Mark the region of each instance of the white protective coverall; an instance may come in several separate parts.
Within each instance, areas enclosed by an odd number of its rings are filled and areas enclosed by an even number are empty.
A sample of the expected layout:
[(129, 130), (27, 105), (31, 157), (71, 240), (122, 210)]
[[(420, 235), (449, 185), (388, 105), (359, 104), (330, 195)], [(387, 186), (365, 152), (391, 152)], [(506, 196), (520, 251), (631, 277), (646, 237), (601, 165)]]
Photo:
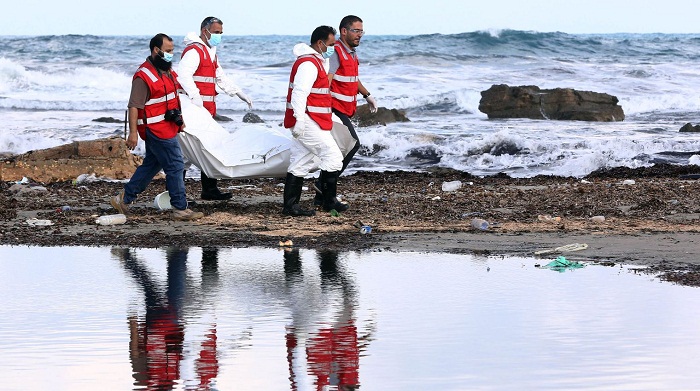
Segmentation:
[[(291, 104), (296, 120), (296, 124), (291, 130), (294, 139), (290, 151), (290, 164), (287, 171), (297, 177), (306, 177), (315, 166), (315, 160), (320, 160), (319, 169), (329, 172), (341, 171), (343, 155), (330, 131), (322, 130), (316, 122), (306, 114), (307, 99), (319, 72), (313, 63), (307, 61), (298, 66), (297, 72), (293, 80), (293, 86), (291, 98)], [(294, 47), (293, 52), (296, 57), (303, 55), (312, 54), (318, 56), (326, 65), (328, 69), (328, 62), (317, 52), (308, 45), (301, 42)]]
[[(189, 97), (193, 104), (203, 107), (203, 102), (199, 90), (194, 81), (193, 76), (200, 63), (200, 58), (197, 50), (189, 50), (182, 58), (177, 67), (178, 81)], [(218, 88), (229, 96), (237, 96), (242, 100), (248, 104), (249, 109), (252, 109), (252, 101), (225, 73), (219, 61), (216, 72), (216, 83)], [(208, 50), (211, 58), (215, 58), (216, 54), (216, 47), (208, 47), (195, 32), (189, 32), (184, 39), (184, 43), (186, 46), (192, 43), (199, 43)]]

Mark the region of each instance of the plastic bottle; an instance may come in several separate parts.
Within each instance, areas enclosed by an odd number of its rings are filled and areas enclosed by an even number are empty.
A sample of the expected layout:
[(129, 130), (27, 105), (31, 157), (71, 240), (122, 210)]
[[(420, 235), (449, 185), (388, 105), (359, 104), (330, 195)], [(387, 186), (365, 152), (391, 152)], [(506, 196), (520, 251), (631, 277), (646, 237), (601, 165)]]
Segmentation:
[(605, 217), (601, 215), (597, 216), (594, 216), (590, 218), (591, 221), (596, 223), (600, 223), (605, 221)]
[(367, 225), (365, 225), (361, 227), (360, 232), (362, 234), (367, 234), (372, 232), (372, 230), (371, 226)]
[(478, 218), (474, 218), (471, 222), (471, 226), (476, 229), (484, 231), (488, 229), (489, 225), (488, 221)]
[(443, 182), (442, 187), (442, 191), (446, 192), (450, 192), (455, 191), (461, 188), (462, 186), (462, 182), (458, 180), (454, 181), (448, 182)]
[(126, 216), (123, 214), (116, 214), (112, 215), (107, 215), (98, 217), (95, 222), (99, 225), (111, 225), (124, 224), (127, 220)]

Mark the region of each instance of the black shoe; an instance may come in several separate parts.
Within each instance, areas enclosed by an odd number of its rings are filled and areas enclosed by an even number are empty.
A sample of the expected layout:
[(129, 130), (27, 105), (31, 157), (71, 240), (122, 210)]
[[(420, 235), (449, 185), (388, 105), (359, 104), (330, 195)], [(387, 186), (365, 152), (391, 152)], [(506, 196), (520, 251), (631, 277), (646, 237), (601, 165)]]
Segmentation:
[(313, 205), (316, 206), (322, 206), (323, 202), (323, 194), (321, 189), (322, 187), (321, 183), (319, 178), (318, 180), (314, 182), (313, 187), (316, 193), (313, 201)]
[(217, 188), (218, 179), (209, 178), (203, 171), (201, 174), (201, 183), (202, 187), (201, 198), (205, 200), (227, 200), (232, 198), (232, 193), (223, 193)]
[(322, 186), (323, 200), (322, 208), (326, 211), (336, 210), (338, 212), (343, 212), (349, 209), (349, 205), (347, 203), (343, 203), (337, 200), (337, 182), (339, 171), (331, 172), (321, 171), (321, 175), (320, 178)]
[(300, 199), (303, 185), (304, 177), (297, 177), (290, 173), (288, 173), (286, 178), (283, 196), (284, 198), (284, 206), (282, 212), (282, 214), (295, 217), (300, 216), (315, 216), (315, 211), (301, 208), (298, 203)]

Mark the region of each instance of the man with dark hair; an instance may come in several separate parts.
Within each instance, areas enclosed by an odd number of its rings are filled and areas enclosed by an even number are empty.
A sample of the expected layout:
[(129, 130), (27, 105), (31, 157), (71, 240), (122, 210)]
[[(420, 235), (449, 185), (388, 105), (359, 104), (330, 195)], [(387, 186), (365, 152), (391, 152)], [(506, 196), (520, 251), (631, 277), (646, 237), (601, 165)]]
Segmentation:
[(146, 142), (146, 156), (122, 191), (110, 199), (110, 204), (122, 214), (129, 213), (129, 206), (135, 199), (138, 194), (144, 191), (155, 175), (162, 169), (166, 175), (166, 187), (169, 192), (173, 209), (172, 218), (176, 220), (189, 221), (203, 217), (202, 212), (194, 212), (187, 208), (183, 176), (184, 164), (180, 147), (176, 136), (185, 126), (180, 111), (180, 104), (177, 93), (179, 86), (177, 82), (177, 74), (171, 70), (174, 46), (171, 38), (165, 34), (158, 34), (150, 40), (151, 54), (139, 68), (133, 77), (131, 94), (128, 106), (130, 132), (126, 141), (127, 146), (131, 149), (135, 149), (139, 137)]
[[(355, 48), (360, 45), (360, 40), (364, 36), (363, 23), (362, 19), (354, 15), (347, 15), (341, 21), (339, 27), (340, 38), (335, 46), (335, 51), (330, 58), (330, 64), (328, 74), (332, 99), (332, 108), (334, 112), (348, 129), (352, 137), (357, 141), (355, 145), (346, 155), (343, 160), (343, 166), (340, 172), (344, 171), (360, 147), (359, 138), (350, 119), (356, 112), (358, 92), (366, 99), (372, 113), (377, 112), (377, 105), (375, 100), (359, 79), (359, 61)], [(313, 204), (320, 205), (322, 201), (322, 193), (318, 192)], [(316, 188), (320, 191), (320, 187), (317, 181)]]
[(294, 46), (294, 53), (297, 58), (291, 69), (284, 122), (284, 127), (290, 129), (294, 138), (291, 148), (290, 163), (285, 183), (283, 214), (293, 216), (313, 216), (315, 211), (302, 209), (299, 205), (304, 177), (309, 174), (316, 161), (320, 160), (320, 184), (323, 194), (321, 205), (325, 211), (335, 210), (339, 212), (347, 210), (350, 206), (337, 200), (337, 181), (342, 165), (343, 155), (331, 133), (333, 127), (329, 79), (325, 69), (325, 59), (334, 53), (336, 30), (329, 26), (320, 26), (313, 31), (309, 45), (301, 43)]
[[(236, 96), (248, 104), (248, 108), (252, 108), (252, 100), (227, 76), (219, 63), (216, 50), (221, 41), (223, 30), (223, 23), (219, 18), (209, 16), (200, 23), (200, 34), (193, 32), (188, 33), (184, 40), (186, 47), (183, 51), (180, 63), (178, 64), (179, 82), (191, 101), (196, 105), (207, 109), (212, 116), (216, 116), (216, 106), (215, 97), (218, 93), (217, 87), (230, 96)], [(209, 178), (202, 170), (201, 175), (202, 192), (201, 198), (207, 200), (226, 200), (232, 197), (232, 193), (223, 193), (217, 188), (217, 179)]]

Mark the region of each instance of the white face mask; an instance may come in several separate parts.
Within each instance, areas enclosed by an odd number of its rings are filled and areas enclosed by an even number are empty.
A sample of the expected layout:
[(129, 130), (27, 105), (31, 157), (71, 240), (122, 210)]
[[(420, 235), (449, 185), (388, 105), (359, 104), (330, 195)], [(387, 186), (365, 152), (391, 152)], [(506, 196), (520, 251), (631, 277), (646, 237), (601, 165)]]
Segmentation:
[(208, 43), (212, 46), (217, 46), (221, 43), (222, 39), (222, 34), (217, 34), (211, 33), (208, 29), (207, 32), (209, 32), (210, 36), (208, 40)]
[(333, 46), (328, 46), (323, 42), (322, 42), (325, 47), (326, 45), (326, 51), (321, 53), (324, 58), (330, 58), (335, 52), (335, 47)]

